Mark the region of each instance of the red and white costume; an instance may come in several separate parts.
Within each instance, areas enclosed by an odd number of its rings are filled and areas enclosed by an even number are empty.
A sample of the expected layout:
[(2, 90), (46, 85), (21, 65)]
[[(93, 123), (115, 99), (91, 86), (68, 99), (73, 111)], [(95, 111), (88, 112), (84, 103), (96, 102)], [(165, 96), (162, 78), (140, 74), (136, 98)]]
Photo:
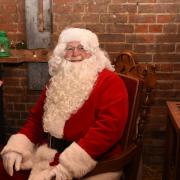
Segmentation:
[[(61, 113), (61, 110), (56, 113), (56, 109), (52, 106), (51, 109), (51, 113), (44, 115), (45, 111), (48, 112), (45, 105), (48, 101), (46, 96), (48, 95), (48, 90), (47, 88), (43, 90), (41, 95), (36, 104), (32, 109), (26, 123), (19, 132), (11, 137), (1, 153), (2, 154), (12, 151), (22, 154), (23, 158), (21, 169), (32, 169), (30, 179), (37, 176), (37, 174), (43, 170), (50, 170), (53, 168), (48, 164), (53, 161), (57, 151), (49, 148), (45, 145), (47, 142), (46, 130), (52, 135), (74, 142), (62, 152), (60, 152), (59, 158), (59, 179), (63, 180), (82, 177), (93, 169), (97, 164), (99, 159), (109, 158), (115, 156), (121, 152), (121, 148), (118, 142), (122, 135), (126, 123), (128, 112), (128, 95), (124, 83), (117, 74), (105, 68), (99, 71), (99, 72), (93, 86), (90, 90), (89, 94), (85, 94), (85, 96), (75, 109), (72, 108), (72, 112), (66, 113), (66, 109), (61, 108), (64, 113), (62, 116), (66, 117), (67, 113), (69, 118), (64, 120), (56, 120), (55, 114)], [(55, 123), (50, 122), (51, 125), (48, 124), (48, 116), (50, 119), (52, 115)], [(54, 113), (52, 112), (54, 108)]]

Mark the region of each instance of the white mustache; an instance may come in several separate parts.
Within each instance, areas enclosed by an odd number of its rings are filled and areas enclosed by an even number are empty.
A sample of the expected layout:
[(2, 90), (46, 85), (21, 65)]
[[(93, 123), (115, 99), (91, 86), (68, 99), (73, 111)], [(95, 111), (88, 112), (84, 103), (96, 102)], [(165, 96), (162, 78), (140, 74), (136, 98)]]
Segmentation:
[(83, 59), (82, 56), (79, 56), (75, 57), (67, 58), (65, 59), (71, 62), (80, 61), (84, 60)]

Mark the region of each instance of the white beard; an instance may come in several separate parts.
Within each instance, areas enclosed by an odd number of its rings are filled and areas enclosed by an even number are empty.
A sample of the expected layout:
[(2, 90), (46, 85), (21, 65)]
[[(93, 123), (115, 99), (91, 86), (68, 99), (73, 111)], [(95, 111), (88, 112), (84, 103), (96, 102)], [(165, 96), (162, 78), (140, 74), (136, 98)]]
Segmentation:
[(46, 92), (46, 99), (44, 107), (43, 123), (43, 127), (45, 132), (49, 132), (53, 136), (59, 138), (63, 138), (63, 133), (65, 122), (69, 119), (71, 115), (76, 113), (83, 105), (88, 98), (98, 77), (98, 73), (102, 71), (106, 67), (99, 63), (95, 56), (91, 56), (93, 57), (84, 60), (80, 62), (70, 62), (66, 60), (62, 60), (62, 62), (58, 72), (51, 78), (49, 87)]

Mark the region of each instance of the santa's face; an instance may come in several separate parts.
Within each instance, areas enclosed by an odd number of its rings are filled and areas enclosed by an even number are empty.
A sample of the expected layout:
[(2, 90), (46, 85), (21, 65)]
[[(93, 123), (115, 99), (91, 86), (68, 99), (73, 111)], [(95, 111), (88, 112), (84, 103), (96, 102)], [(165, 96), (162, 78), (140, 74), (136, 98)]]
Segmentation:
[(82, 44), (78, 41), (70, 41), (72, 42), (68, 42), (65, 49), (64, 55), (64, 59), (69, 60), (67, 61), (76, 62), (83, 61), (85, 59), (89, 59), (92, 55), (89, 51), (85, 50)]

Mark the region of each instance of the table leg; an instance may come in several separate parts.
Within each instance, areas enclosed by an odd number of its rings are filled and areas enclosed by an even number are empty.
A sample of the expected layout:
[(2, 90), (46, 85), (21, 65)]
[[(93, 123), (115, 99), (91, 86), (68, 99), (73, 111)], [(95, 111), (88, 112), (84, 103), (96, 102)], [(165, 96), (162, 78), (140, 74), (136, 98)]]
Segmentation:
[(164, 167), (163, 172), (162, 180), (170, 180), (170, 176), (172, 157), (173, 152), (174, 140), (174, 136), (173, 127), (171, 123), (169, 118), (168, 117), (166, 136), (166, 140), (165, 155)]
[(175, 180), (180, 180), (180, 134), (178, 134), (177, 137), (177, 143), (176, 152), (175, 167)]

